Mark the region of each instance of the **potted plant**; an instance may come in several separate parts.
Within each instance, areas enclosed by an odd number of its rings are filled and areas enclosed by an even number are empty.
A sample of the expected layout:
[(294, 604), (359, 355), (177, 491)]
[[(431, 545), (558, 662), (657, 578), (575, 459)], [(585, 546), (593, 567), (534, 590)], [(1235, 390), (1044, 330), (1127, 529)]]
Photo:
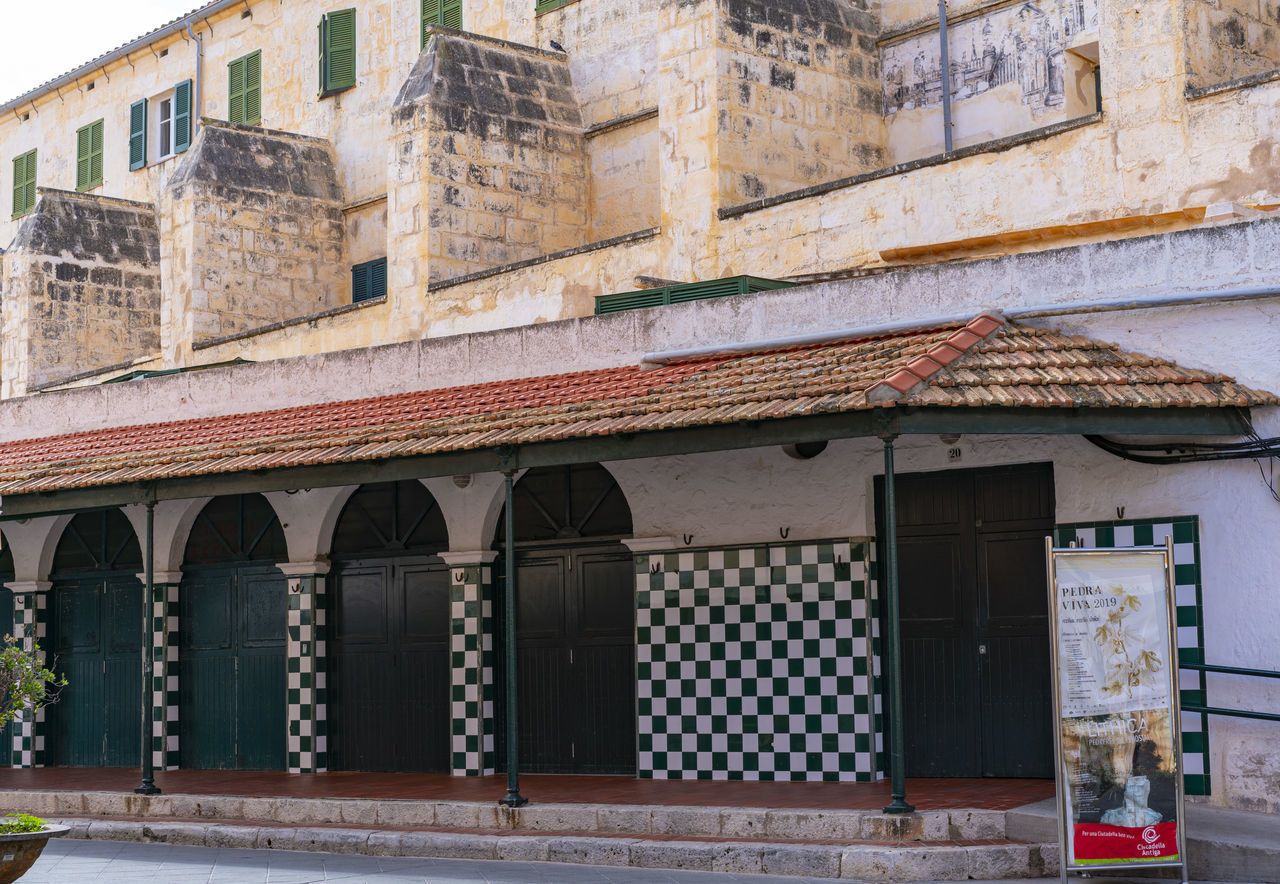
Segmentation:
[[(0, 730), (8, 725), (19, 712), (34, 713), (37, 709), (56, 701), (59, 689), (67, 684), (65, 680), (44, 666), (39, 654), (39, 646), (32, 641), (30, 650), (24, 648), (22, 640), (6, 635), (0, 655)], [(0, 884), (9, 884), (22, 876), (38, 858), (49, 838), (64, 835), (69, 827), (53, 824), (25, 813), (11, 813), (0, 818)]]

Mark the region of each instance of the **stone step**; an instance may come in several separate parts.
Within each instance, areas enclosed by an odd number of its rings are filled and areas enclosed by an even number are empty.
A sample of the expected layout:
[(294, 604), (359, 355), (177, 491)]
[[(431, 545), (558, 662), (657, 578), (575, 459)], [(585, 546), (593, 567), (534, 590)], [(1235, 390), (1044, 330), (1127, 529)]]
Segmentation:
[(64, 817), (58, 821), (72, 827), (68, 837), (98, 840), (151, 842), (201, 846), (313, 851), (375, 855), (555, 862), (608, 866), (802, 876), (870, 882), (934, 882), (952, 880), (1001, 880), (1046, 877), (1057, 867), (1057, 846), (1052, 844), (977, 843), (957, 844), (916, 843), (872, 844), (772, 842), (767, 840), (694, 840), (657, 836), (505, 831), (496, 834), (335, 826), (250, 825), (222, 822)]
[[(936, 810), (904, 815), (886, 815), (877, 811), (777, 808), (535, 803), (515, 810), (489, 802), (388, 799), (285, 798), (182, 794), (147, 796), (115, 792), (23, 791), (0, 791), (0, 807), (19, 807), (38, 816), (121, 817), (140, 819), (192, 819), (230, 822), (268, 820), (290, 825), (344, 824), (361, 827), (396, 827), (537, 832), (543, 831), (700, 837), (767, 838), (892, 842), (993, 840), (1006, 838), (1006, 811), (971, 809)], [(1056, 841), (1056, 834), (1044, 839), (1016, 839)]]
[[(1188, 804), (1186, 808), (1186, 828), (1189, 874), (1194, 879), (1218, 882), (1246, 882), (1250, 884), (1280, 884), (1280, 816), (1239, 811), (1200, 804)], [(1057, 842), (1058, 836), (1056, 800), (1048, 799), (1007, 812), (1006, 837), (1020, 841)], [(1174, 877), (1177, 872), (1160, 873), (1159, 877)]]

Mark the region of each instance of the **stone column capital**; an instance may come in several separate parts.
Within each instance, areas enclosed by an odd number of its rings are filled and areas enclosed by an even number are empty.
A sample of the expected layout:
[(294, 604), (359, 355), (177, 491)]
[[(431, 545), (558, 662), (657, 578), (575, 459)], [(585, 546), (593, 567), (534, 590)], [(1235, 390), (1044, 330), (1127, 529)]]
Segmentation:
[[(154, 585), (172, 585), (181, 584), (183, 575), (181, 571), (155, 571), (152, 576)], [(137, 579), (145, 585), (146, 581), (146, 576), (145, 571), (137, 574)]]
[(51, 581), (43, 580), (32, 580), (28, 581), (11, 581), (3, 585), (15, 595), (20, 595), (37, 594), (47, 592), (51, 589), (52, 585)]
[(452, 567), (492, 563), (498, 555), (497, 551), (491, 550), (475, 550), (473, 551), (449, 551), (440, 553), (441, 558)]
[(327, 574), (331, 568), (331, 563), (327, 561), (314, 561), (310, 562), (291, 562), (277, 564), (280, 569), (286, 577), (322, 576)]

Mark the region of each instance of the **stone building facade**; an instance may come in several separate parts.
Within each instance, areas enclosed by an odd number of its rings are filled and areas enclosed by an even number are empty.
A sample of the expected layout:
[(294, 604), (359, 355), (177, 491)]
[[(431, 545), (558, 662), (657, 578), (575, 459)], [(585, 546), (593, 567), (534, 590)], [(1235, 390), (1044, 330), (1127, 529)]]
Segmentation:
[[(942, 71), (938, 6), (926, 0), (582, 0), (541, 11), (534, 0), (463, 0), (461, 30), (424, 20), (416, 2), (369, 0), (353, 7), (354, 38), (316, 53), (316, 26), (345, 11), (292, 1), (216, 0), (0, 108), (0, 192), (14, 191), (13, 217), (0, 218), (3, 314), (0, 371), (0, 528), (11, 551), (15, 623), (86, 666), (110, 654), (76, 644), (85, 623), (137, 588), (131, 544), (145, 532), (144, 501), (155, 502), (153, 757), (163, 767), (393, 768), (483, 774), (502, 764), (500, 655), (525, 653), (532, 769), (627, 772), (647, 777), (870, 780), (884, 776), (877, 433), (788, 408), (794, 393), (765, 381), (743, 401), (686, 415), (705, 440), (643, 442), (648, 425), (617, 428), (652, 404), (692, 401), (690, 363), (726, 352), (748, 353), (738, 379), (776, 348), (934, 332), (1016, 354), (1060, 328), (1052, 348), (1095, 353), (1088, 380), (1059, 381), (1060, 357), (1028, 362), (1016, 383), (1076, 390), (1059, 426), (998, 416), (1020, 402), (976, 368), (861, 354), (815, 367), (814, 376), (889, 366), (973, 392), (970, 414), (901, 434), (900, 470), (935, 477), (973, 517), (976, 489), (1032, 487), (1042, 508), (1017, 516), (1019, 538), (1177, 544), (1182, 661), (1273, 669), (1280, 512), (1250, 459), (1138, 464), (1101, 451), (1082, 435), (1229, 436), (1225, 414), (1251, 408), (1256, 437), (1276, 436), (1275, 193), (1278, 69), (1269, 60), (1270, 7), (1180, 0), (949, 3), (949, 71)], [(1268, 723), (1195, 715), (1184, 720), (1187, 785), (1216, 803), (1279, 811), (1264, 782), (1280, 767)], [(517, 651), (501, 643), (503, 469), (513, 472), (519, 580), (553, 623)], [(84, 722), (59, 710), (15, 727), (14, 764), (135, 762), (76, 754)], [(632, 398), (576, 437), (572, 455), (517, 440), (522, 427), (555, 427), (559, 407), (595, 414), (586, 383)], [(1275, 708), (1274, 691), (1184, 671), (1187, 702)], [(911, 744), (916, 773), (986, 775), (1001, 745), (975, 737), (973, 758), (942, 760), (926, 741)], [(1150, 397), (1140, 388), (1169, 364), (1181, 383), (1214, 388), (1204, 400)], [(974, 580), (956, 588), (965, 642), (985, 636)], [(233, 707), (235, 732), (210, 736), (200, 714)], [(131, 740), (128, 720), (94, 725), (116, 747)], [(372, 609), (400, 612), (381, 633), (359, 618)], [(378, 678), (411, 658), (421, 682)], [(68, 706), (131, 683), (85, 686)], [(888, 406), (916, 409), (886, 375)], [(762, 400), (772, 409), (717, 431)], [(588, 753), (603, 733), (624, 751)], [(1227, 375), (1258, 395), (1221, 393)], [(305, 458), (333, 448), (330, 473)], [(1046, 776), (1042, 757), (1011, 773)], [(1166, 418), (1194, 405), (1203, 424)], [(412, 752), (393, 737), (430, 733)], [(1138, 399), (1094, 389), (1114, 381)]]

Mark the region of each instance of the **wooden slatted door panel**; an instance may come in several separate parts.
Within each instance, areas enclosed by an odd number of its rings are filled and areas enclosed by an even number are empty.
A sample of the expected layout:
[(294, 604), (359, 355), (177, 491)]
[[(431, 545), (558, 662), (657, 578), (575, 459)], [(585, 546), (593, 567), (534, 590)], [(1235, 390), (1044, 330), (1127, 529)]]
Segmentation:
[[(144, 589), (136, 577), (107, 580), (104, 610), (107, 620), (105, 632), (104, 689), (104, 733), (102, 765), (108, 767), (132, 767), (139, 763), (141, 743), (142, 686), (141, 663), (144, 634), (142, 622)], [(144, 642), (149, 646), (151, 636), (147, 634)]]
[(138, 763), (141, 735), (142, 588), (136, 578), (119, 576), (113, 578), (94, 575), (75, 580), (58, 581), (54, 588), (51, 648), (57, 671), (68, 679), (57, 703), (47, 708), (49, 763), (58, 766), (128, 767)]
[(330, 681), (331, 760), (335, 769), (442, 772), (450, 768), (450, 733), (448, 634), (450, 621), (448, 569), (437, 558), (403, 557), (343, 563), (334, 577), (334, 640)]
[(238, 729), (238, 768), (254, 770), (281, 770), (286, 766), (287, 692), (287, 582), (279, 570), (271, 566), (243, 566), (237, 570), (236, 581), (239, 622)]
[[(904, 717), (908, 776), (1051, 776), (1052, 764), (1049, 658), (1043, 538), (1052, 531), (1054, 499), (1051, 464), (1030, 465), (898, 476), (897, 482)], [(877, 481), (877, 513), (883, 512), (883, 484)]]
[(566, 646), (565, 621), (566, 585), (569, 561), (565, 553), (524, 557), (520, 562), (517, 577), (517, 677), (519, 724), (519, 750), (521, 768), (533, 772), (561, 772), (573, 769), (570, 747), (569, 707), (566, 689), (569, 676), (569, 658)]
[(576, 769), (585, 773), (634, 774), (636, 769), (634, 610), (634, 560), (628, 552), (575, 553), (573, 572), (576, 590), (571, 639), (574, 649), (573, 683), (578, 689), (573, 705), (577, 712), (572, 742), (572, 754)]
[(234, 637), (234, 572), (223, 570), (217, 573), (185, 573), (180, 592), (180, 657), (182, 669), (179, 723), (181, 763), (185, 769), (232, 769), (236, 767), (237, 694), (236, 683), (237, 670)]

